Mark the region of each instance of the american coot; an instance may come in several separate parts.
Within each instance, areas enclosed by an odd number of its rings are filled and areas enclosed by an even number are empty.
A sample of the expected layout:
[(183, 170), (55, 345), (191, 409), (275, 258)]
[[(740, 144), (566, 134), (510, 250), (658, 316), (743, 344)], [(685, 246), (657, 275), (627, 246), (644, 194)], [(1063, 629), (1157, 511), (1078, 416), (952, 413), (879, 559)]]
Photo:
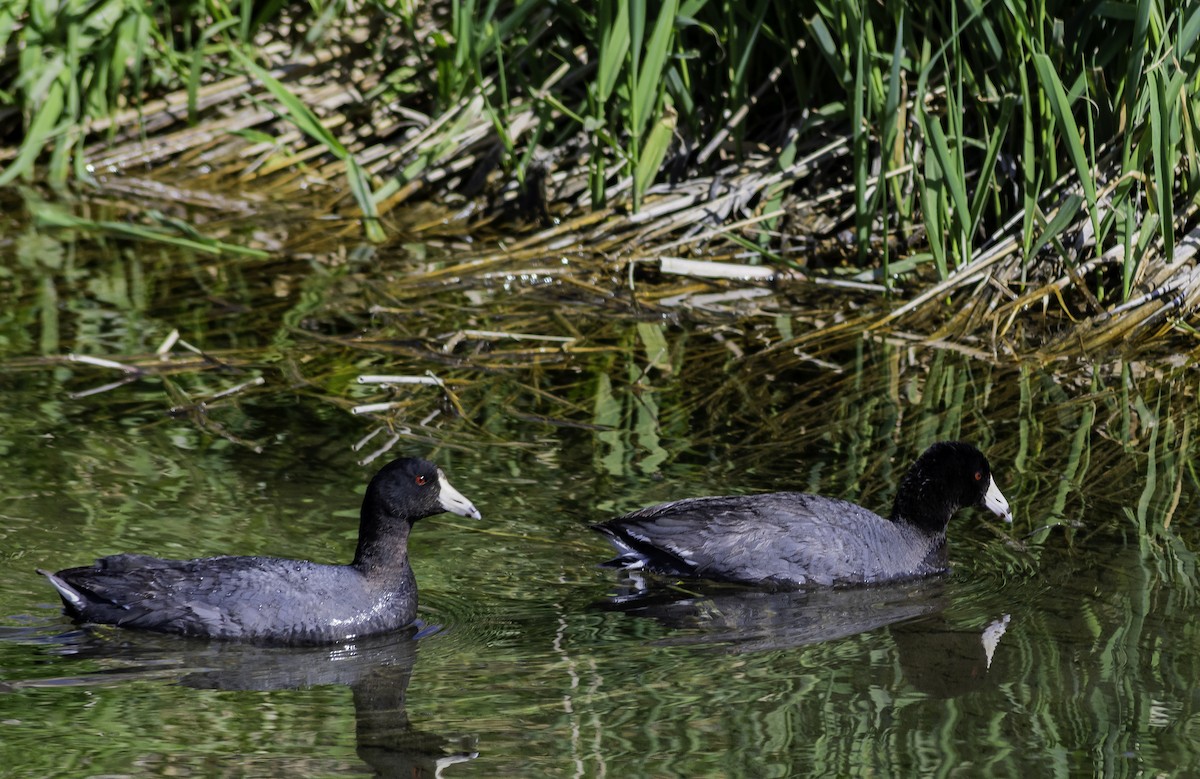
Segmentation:
[(446, 511), (478, 519), (481, 515), (471, 502), (451, 486), (441, 469), (426, 460), (402, 458), (385, 465), (371, 480), (363, 500), (357, 551), (349, 565), (318, 564), (306, 561), (254, 556), (226, 556), (188, 560), (161, 559), (145, 555), (123, 554), (100, 558), (93, 566), (66, 569), (53, 574), (40, 569), (59, 592), (67, 613), (78, 620), (194, 636), (279, 644), (323, 644), (386, 632), (413, 622), (417, 611), (417, 584), (408, 560), (407, 541), (414, 521)]
[(606, 565), (633, 569), (643, 568), (672, 576), (686, 576), (787, 588), (815, 585), (861, 584), (932, 575), (947, 570), (946, 529), (950, 517), (961, 507), (981, 505), (1011, 523), (1010, 507), (992, 477), (988, 461), (976, 448), (966, 443), (942, 442), (933, 444), (917, 460), (900, 483), (890, 520), (845, 501), (796, 492), (688, 499), (653, 506), (592, 526), (612, 542), (621, 554)]

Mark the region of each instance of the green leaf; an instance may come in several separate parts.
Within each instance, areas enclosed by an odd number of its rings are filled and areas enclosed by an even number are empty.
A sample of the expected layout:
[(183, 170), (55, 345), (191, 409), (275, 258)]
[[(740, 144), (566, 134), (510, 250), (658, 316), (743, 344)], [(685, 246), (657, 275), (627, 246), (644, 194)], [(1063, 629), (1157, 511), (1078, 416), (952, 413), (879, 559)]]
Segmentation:
[(1058, 126), (1069, 157), (1075, 169), (1084, 192), (1095, 236), (1095, 245), (1097, 254), (1102, 253), (1103, 237), (1099, 216), (1096, 185), (1088, 159), (1084, 149), (1077, 124), (1071, 111), (1064, 88), (1048, 56), (1040, 53), (1034, 55), (1034, 64)]
[[(607, 0), (600, 4), (600, 13), (598, 25), (601, 32), (598, 53), (597, 75), (595, 80), (597, 109), (602, 115), (623, 68), (630, 43), (629, 15), (629, 4), (623, 0)], [(616, 11), (615, 17), (612, 12), (615, 5)]]
[(655, 123), (643, 148), (635, 171), (634, 184), (638, 199), (652, 183), (659, 170), (672, 141), (677, 120), (676, 112), (671, 105), (665, 105), (661, 119)]
[(326, 147), (330, 153), (345, 163), (350, 188), (362, 213), (364, 229), (369, 240), (379, 242), (387, 236), (379, 220), (378, 209), (367, 174), (337, 138), (299, 98), (261, 66), (254, 62), (237, 47), (230, 47), (231, 51), (250, 75), (263, 83), (283, 108), (285, 117), (311, 137)]
[(0, 175), (0, 186), (8, 184), (31, 171), (37, 159), (52, 137), (62, 131), (58, 123), (64, 119), (66, 80), (65, 63), (60, 55), (48, 63), (36, 89), (43, 88), (45, 97), (35, 109), (29, 126), (16, 158)]
[(654, 114), (662, 84), (662, 73), (673, 39), (675, 17), (678, 5), (677, 0), (667, 0), (660, 7), (653, 31), (645, 47), (644, 58), (638, 73), (636, 88), (632, 100), (636, 119), (632, 129), (634, 133), (640, 134), (647, 119)]
[(636, 327), (644, 346), (648, 365), (666, 373), (671, 373), (671, 366), (668, 346), (663, 331), (663, 325), (658, 323), (640, 322)]

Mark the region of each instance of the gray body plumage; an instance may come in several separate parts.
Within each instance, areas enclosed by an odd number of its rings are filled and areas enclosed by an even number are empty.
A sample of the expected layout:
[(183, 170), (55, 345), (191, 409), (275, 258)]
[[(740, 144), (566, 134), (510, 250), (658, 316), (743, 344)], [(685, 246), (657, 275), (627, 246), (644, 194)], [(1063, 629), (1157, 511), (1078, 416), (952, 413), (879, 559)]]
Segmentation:
[(127, 553), (98, 559), (93, 566), (68, 569), (53, 574), (43, 571), (58, 590), (71, 614), (82, 621), (211, 638), (287, 644), (322, 644), (390, 631), (411, 623), (418, 612), (415, 576), (405, 557), (388, 575), (369, 577), (355, 567), (267, 557), (227, 556), (186, 560), (163, 559)]
[(899, 578), (932, 575), (946, 570), (945, 537), (925, 534), (913, 526), (894, 523), (852, 503), (804, 493), (784, 492), (752, 496), (709, 497), (681, 500), (644, 509), (596, 526), (624, 553), (613, 563), (642, 561), (645, 568), (669, 575), (692, 576), (728, 581), (793, 586), (872, 583)]
[(665, 574), (788, 588), (812, 586), (867, 584), (933, 575), (947, 570), (946, 526), (953, 513), (963, 506), (983, 506), (1011, 521), (1008, 503), (994, 483), (986, 458), (969, 444), (945, 442), (932, 445), (914, 464), (899, 485), (891, 518), (885, 518), (847, 501), (798, 492), (685, 499), (649, 507), (593, 526), (613, 543), (620, 555), (607, 564), (631, 569), (643, 568)]
[(447, 511), (478, 519), (480, 515), (471, 502), (451, 486), (440, 469), (425, 460), (401, 458), (383, 467), (368, 485), (361, 511), (358, 546), (352, 563), (341, 565), (259, 556), (224, 556), (184, 560), (164, 559), (132, 553), (99, 558), (92, 566), (71, 568), (52, 573), (39, 569), (58, 591), (67, 613), (79, 621), (202, 637), (284, 645), (325, 644), (392, 631), (413, 622), (417, 613), (417, 584), (408, 558), (407, 543), (414, 521)]

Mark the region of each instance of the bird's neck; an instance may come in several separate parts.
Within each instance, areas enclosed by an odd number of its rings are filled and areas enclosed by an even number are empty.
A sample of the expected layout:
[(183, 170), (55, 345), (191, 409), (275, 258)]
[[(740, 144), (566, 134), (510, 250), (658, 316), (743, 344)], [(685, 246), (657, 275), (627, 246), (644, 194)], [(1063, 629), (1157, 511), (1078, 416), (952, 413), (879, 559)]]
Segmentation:
[(394, 570), (408, 569), (407, 543), (412, 526), (412, 522), (406, 518), (380, 512), (369, 499), (363, 506), (360, 522), (359, 539), (354, 559), (352, 564), (364, 571), (396, 569)]
[(890, 519), (895, 523), (909, 525), (929, 534), (944, 533), (954, 508), (947, 505), (943, 497), (937, 494), (930, 494), (926, 483), (906, 477), (899, 486)]
[(406, 567), (407, 561), (407, 529), (402, 532), (394, 532), (385, 537), (366, 538), (360, 537), (352, 565), (362, 569), (398, 569)]

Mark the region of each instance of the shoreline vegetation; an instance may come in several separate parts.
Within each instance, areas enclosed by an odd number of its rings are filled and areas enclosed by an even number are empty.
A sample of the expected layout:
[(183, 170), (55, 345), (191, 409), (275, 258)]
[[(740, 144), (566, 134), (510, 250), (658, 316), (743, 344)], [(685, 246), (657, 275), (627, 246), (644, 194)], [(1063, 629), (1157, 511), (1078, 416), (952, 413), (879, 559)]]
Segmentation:
[[(224, 6), (18, 0), (0, 9), (0, 241), (1, 365), (19, 387), (29, 373), (50, 406), (85, 427), (95, 413), (148, 429), (187, 419), (203, 440), (259, 451), (278, 443), (265, 414), (362, 416), (357, 452), (365, 464), (408, 442), (437, 450), (503, 446), (541, 457), (544, 440), (588, 436), (598, 473), (650, 473), (680, 455), (751, 466), (817, 445), (857, 449), (857, 462), (888, 462), (941, 438), (971, 438), (1014, 467), (1014, 478), (1052, 482), (1057, 496), (1048, 516), (1088, 519), (1093, 483), (1141, 485), (1132, 520), (1144, 536), (1168, 530), (1185, 485), (1195, 488), (1197, 311), (1200, 6), (1172, 3), (1034, 4), (868, 4), (865, 18), (849, 3), (596, 2), (594, 13), (556, 2), (297, 5)], [(981, 409), (1005, 409), (997, 431)]]
[[(216, 253), (318, 253), (333, 237), (384, 244), (439, 235), (455, 245), (458, 270), (583, 267), (578, 284), (598, 276), (655, 286), (651, 300), (759, 287), (826, 287), (852, 298), (846, 329), (914, 332), (1000, 359), (1095, 358), (1134, 351), (1194, 352), (1200, 294), (1198, 184), (1200, 180), (1200, 7), (1182, 2), (926, 4), (872, 3), (599, 2), (585, 8), (548, 1), (199, 5), (19, 0), (0, 9), (0, 184), (26, 182), (105, 196), (115, 214), (105, 221), (38, 207), (39, 224)], [(347, 219), (291, 231), (282, 244), (228, 237), (220, 223), (252, 215), (266, 201)]]

